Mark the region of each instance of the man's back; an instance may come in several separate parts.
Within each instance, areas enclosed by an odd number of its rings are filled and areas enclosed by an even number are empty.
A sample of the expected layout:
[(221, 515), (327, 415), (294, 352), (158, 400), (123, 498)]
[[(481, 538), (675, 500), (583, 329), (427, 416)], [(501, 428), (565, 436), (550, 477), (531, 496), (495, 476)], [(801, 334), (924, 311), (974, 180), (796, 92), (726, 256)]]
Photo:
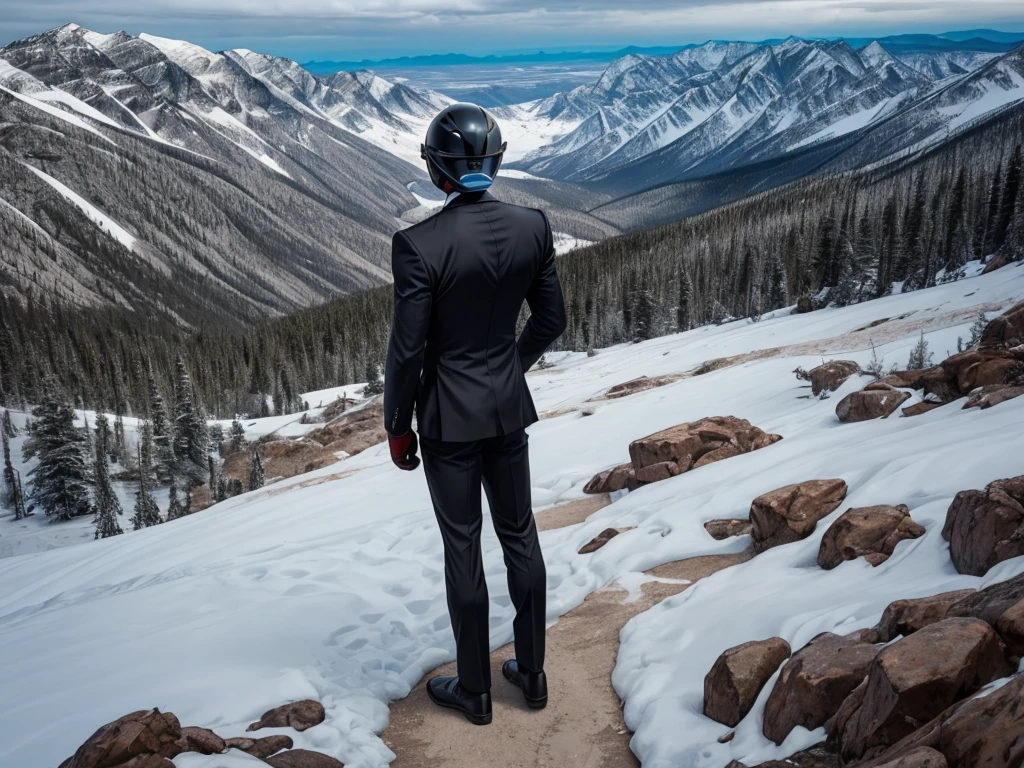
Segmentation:
[[(542, 212), (499, 202), (486, 192), (459, 196), (438, 214), (395, 235), (393, 245), (396, 309), (385, 379), (385, 411), (389, 432), (400, 435), (411, 424), (411, 404), (415, 398), (421, 436), (438, 440), (465, 442), (509, 433), (538, 419), (523, 375), (565, 327), (565, 314), (554, 264), (553, 236)], [(519, 340), (514, 333), (524, 299), (528, 302), (533, 315)]]

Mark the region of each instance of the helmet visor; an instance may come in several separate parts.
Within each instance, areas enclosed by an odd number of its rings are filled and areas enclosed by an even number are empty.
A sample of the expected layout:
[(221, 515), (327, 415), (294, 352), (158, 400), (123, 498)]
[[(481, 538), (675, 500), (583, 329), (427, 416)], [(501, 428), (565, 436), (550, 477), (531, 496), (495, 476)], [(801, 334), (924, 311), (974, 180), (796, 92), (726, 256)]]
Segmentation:
[(432, 160), (445, 171), (450, 178), (468, 191), (474, 191), (486, 189), (493, 181), (499, 170), (506, 145), (503, 143), (499, 151), (494, 153), (476, 156), (467, 156), (462, 154), (446, 153), (431, 148), (423, 147), (424, 156), (429, 155)]

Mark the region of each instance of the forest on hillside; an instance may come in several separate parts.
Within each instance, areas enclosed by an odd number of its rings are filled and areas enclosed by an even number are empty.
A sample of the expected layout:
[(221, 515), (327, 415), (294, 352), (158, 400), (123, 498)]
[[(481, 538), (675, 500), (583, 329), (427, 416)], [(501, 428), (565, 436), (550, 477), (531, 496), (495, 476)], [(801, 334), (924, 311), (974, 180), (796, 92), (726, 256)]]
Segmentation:
[[(734, 318), (751, 318), (799, 302), (806, 309), (831, 303), (849, 304), (957, 278), (968, 261), (999, 253), (1012, 260), (1024, 256), (1024, 195), (1021, 191), (1024, 110), (1016, 109), (925, 156), (876, 169), (802, 181), (685, 220), (609, 239), (560, 257), (559, 266), (570, 322), (555, 348), (581, 350), (652, 337)], [(81, 310), (53, 304), (29, 294), (23, 301), (0, 297), (0, 404), (17, 407), (41, 401), (41, 383), (51, 374), (72, 403), (117, 414), (147, 416), (151, 382), (170, 399), (179, 355), (190, 373), (194, 399), (213, 417), (301, 410), (300, 393), (377, 377), (385, 353), (391, 313), (391, 288), (382, 287), (264, 322), (244, 332), (190, 334), (155, 320), (121, 310)]]

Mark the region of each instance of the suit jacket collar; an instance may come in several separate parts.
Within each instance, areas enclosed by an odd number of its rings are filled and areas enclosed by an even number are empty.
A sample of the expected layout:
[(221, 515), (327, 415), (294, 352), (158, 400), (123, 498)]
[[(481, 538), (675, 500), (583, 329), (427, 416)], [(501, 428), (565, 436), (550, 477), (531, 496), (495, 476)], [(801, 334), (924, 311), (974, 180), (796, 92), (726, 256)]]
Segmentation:
[(467, 193), (461, 193), (447, 204), (443, 209), (446, 210), (466, 205), (482, 202), (487, 202), (496, 201), (496, 199), (489, 191), (485, 190), (481, 192)]

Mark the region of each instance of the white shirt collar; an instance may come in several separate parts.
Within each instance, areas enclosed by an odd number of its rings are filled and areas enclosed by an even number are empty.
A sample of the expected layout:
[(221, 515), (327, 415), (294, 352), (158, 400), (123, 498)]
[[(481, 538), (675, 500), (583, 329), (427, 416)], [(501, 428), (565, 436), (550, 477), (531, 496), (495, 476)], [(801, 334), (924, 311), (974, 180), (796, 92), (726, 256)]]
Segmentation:
[(448, 195), (444, 203), (443, 207), (447, 207), (450, 203), (460, 196), (460, 191), (454, 191)]

